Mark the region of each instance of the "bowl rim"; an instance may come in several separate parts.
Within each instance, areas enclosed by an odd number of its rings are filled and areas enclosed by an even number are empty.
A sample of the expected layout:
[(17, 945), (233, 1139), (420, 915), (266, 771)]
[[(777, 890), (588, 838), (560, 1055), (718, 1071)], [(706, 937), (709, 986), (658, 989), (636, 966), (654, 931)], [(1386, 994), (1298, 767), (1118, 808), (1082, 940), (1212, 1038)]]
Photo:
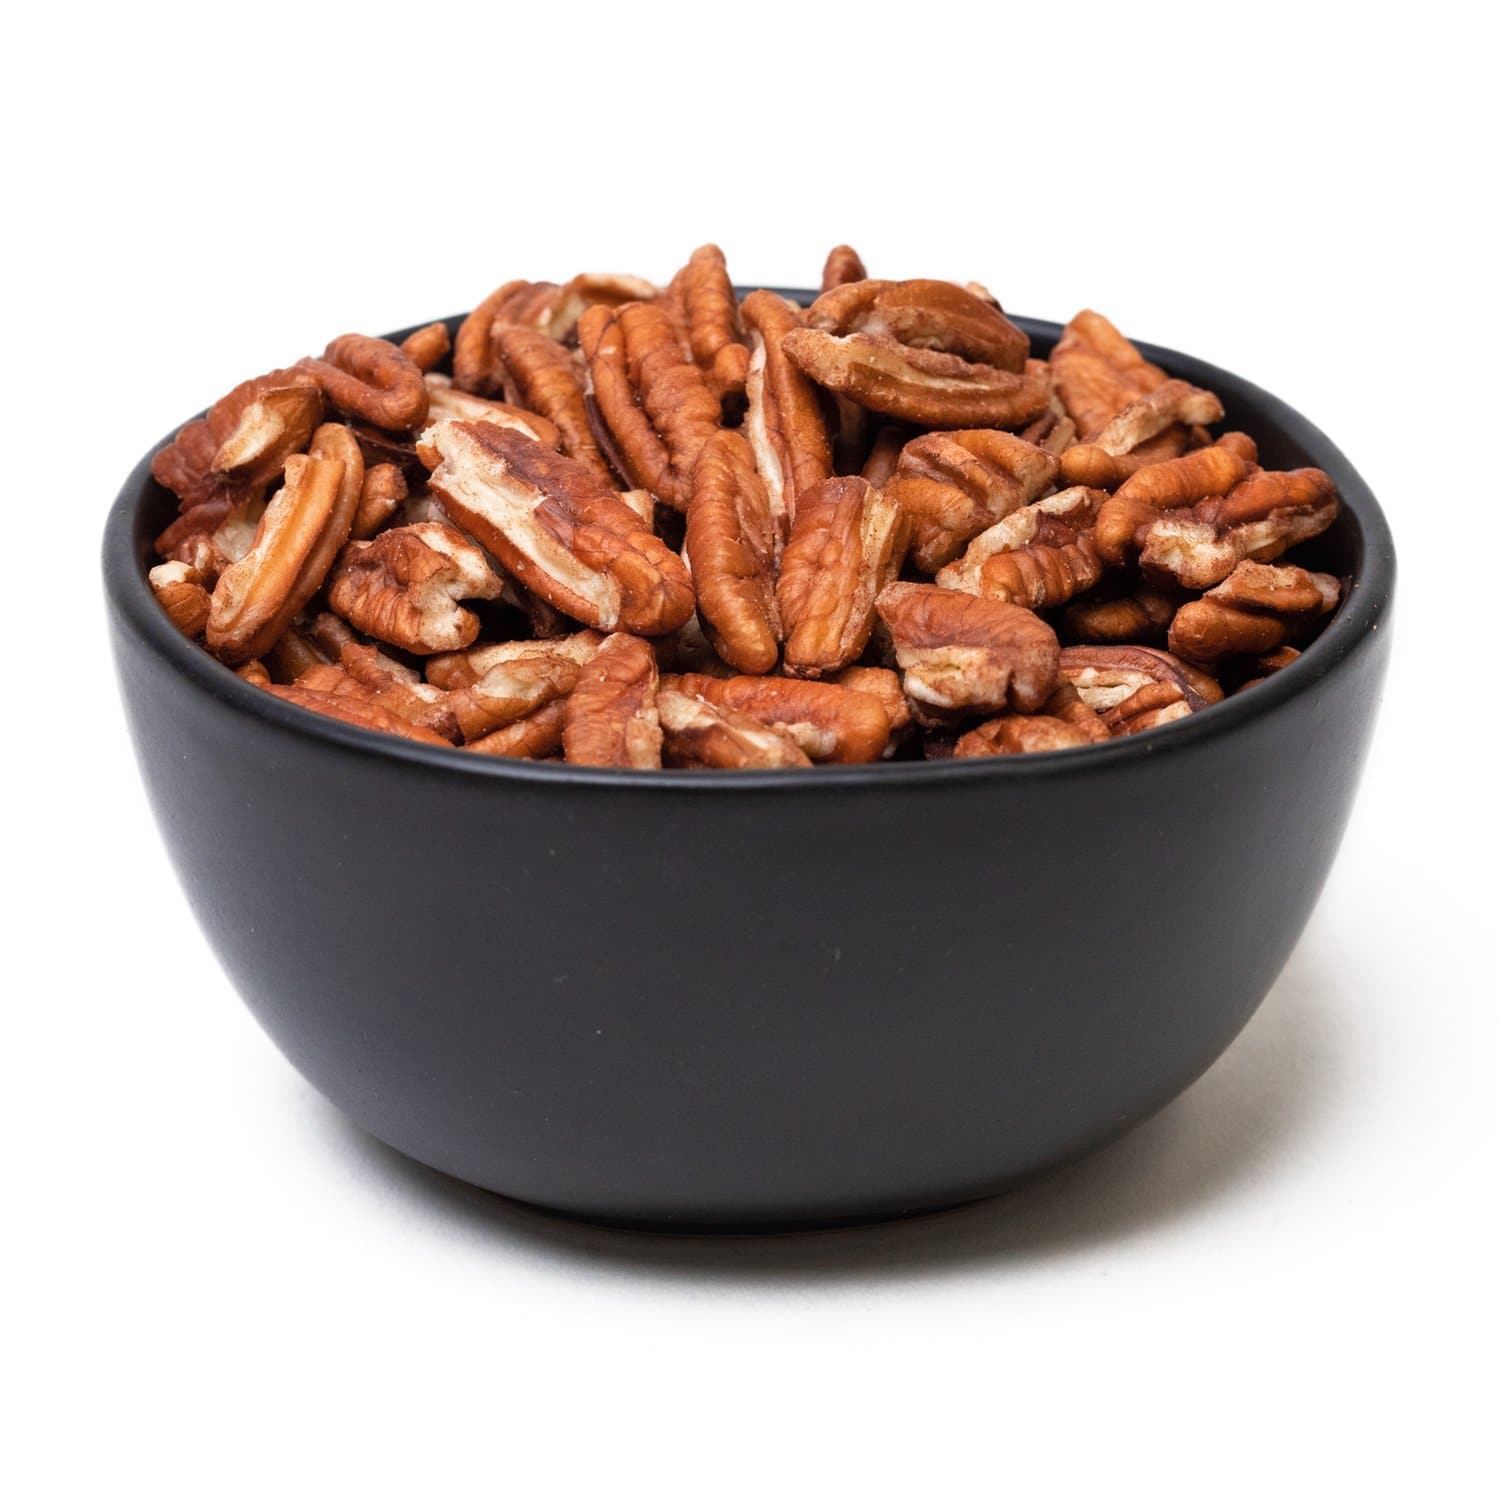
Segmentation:
[[(1257, 686), (1167, 725), (1099, 744), (1062, 750), (956, 760), (882, 762), (775, 770), (704, 771), (591, 767), (486, 756), (454, 747), (431, 746), (347, 723), (298, 707), (246, 682), (174, 628), (156, 601), (137, 551), (135, 529), (138, 512), (152, 494), (151, 460), (174, 439), (181, 423), (148, 450), (127, 476), (107, 516), (102, 543), (102, 566), (106, 593), (120, 620), (137, 642), (229, 710), (351, 754), (388, 759), (446, 774), (542, 787), (597, 786), (693, 790), (694, 794), (938, 785), (946, 782), (1065, 776), (1180, 750), (1227, 733), (1309, 691), (1385, 624), (1394, 598), (1397, 559), (1387, 518), (1363, 478), (1326, 434), (1283, 400), (1231, 372), (1170, 348), (1136, 340), (1142, 354), (1175, 375), (1253, 405), (1335, 479), (1345, 512), (1357, 527), (1357, 566), (1333, 620), (1293, 663)], [(1008, 314), (1030, 337), (1051, 347), (1063, 330), (1060, 323)], [(804, 304), (815, 294), (803, 289), (771, 288)], [(463, 320), (461, 314), (442, 319), (453, 329)], [(387, 336), (398, 341), (423, 323)]]

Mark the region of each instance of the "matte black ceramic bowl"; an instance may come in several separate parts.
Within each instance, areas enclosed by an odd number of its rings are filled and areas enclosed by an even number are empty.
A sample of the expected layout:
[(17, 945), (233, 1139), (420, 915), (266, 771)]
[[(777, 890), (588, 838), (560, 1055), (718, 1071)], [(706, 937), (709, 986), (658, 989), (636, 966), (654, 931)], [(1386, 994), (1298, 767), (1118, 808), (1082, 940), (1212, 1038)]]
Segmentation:
[[(1142, 346), (1150, 359), (1221, 394), (1231, 424), (1255, 435), (1268, 466), (1320, 465), (1335, 478), (1345, 504), (1336, 526), (1305, 554), (1353, 583), (1335, 619), (1297, 663), (1254, 690), (1160, 730), (1084, 750), (1021, 757), (764, 773), (608, 772), (485, 758), (384, 737), (302, 711), (242, 682), (171, 628), (145, 583), (150, 540), (174, 511), (141, 459), (108, 518), (103, 557), (117, 667), (139, 762), (160, 827), (194, 911), (240, 993), (291, 1063), (364, 1129), (420, 1162), (519, 1200), (596, 1218), (687, 1227), (796, 1225), (892, 1215), (985, 1196), (1097, 1147), (1161, 1108), (1208, 1067), (1242, 1028), (1281, 970), (1314, 905), (1346, 823), (1381, 693), (1395, 571), (1389, 529), (1365, 483), (1325, 436), (1285, 404), (1233, 375), (1169, 350)], [(1018, 319), (1045, 352), (1058, 326)]]

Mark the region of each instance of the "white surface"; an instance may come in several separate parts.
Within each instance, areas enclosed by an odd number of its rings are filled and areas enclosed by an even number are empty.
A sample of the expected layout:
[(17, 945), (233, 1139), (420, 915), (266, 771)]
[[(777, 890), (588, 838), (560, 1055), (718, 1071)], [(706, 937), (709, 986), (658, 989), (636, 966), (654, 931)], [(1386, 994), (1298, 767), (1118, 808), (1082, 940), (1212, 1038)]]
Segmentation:
[[(1494, 92), (1468, 6), (1426, 5), (1400, 28), (1305, 6), (1043, 12), (1044, 21), (923, 4), (896, 20), (803, 7), (698, 10), (691, 38), (641, 8), (609, 11), (597, 31), (573, 8), (390, 11), (335, 24), (298, 7), (30, 11), (10, 38), (5, 92), (10, 556), (6, 714), (7, 1020), (0, 1089), (9, 1206), (0, 1484), (12, 1495), (670, 1495), (1494, 1494), (1496, 1036), (1492, 624), (1495, 491)], [(569, 1227), (452, 1187), (358, 1136), (304, 1086), (250, 1021), (197, 934), (160, 849), (124, 738), (101, 632), (95, 537), (119, 481), (146, 443), (237, 380), (354, 327), (375, 332), (467, 306), (503, 278), (611, 268), (663, 277), (702, 239), (720, 240), (741, 280), (807, 283), (835, 239), (855, 242), (877, 274), (982, 278), (1016, 311), (1061, 318), (1092, 304), (1130, 331), (1238, 370), (1304, 409), (1340, 443), (1388, 506), (1403, 562), (1395, 664), (1362, 799), (1325, 897), (1286, 973), (1240, 1042), (1178, 1105), (1094, 1162), (1007, 1201), (898, 1227), (757, 1243), (664, 1241)]]

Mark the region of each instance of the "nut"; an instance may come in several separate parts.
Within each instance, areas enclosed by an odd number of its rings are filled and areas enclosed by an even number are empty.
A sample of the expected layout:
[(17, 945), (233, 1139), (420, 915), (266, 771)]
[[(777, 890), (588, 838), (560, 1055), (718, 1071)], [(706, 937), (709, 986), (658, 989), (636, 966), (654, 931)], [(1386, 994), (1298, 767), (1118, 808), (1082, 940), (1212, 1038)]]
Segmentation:
[(331, 341), (321, 359), (306, 358), (296, 367), (314, 379), (331, 405), (340, 412), (387, 431), (405, 432), (420, 426), (428, 414), (428, 393), (422, 371), (400, 348), (383, 339), (349, 333)]
[(449, 742), (437, 733), (409, 721), (360, 694), (347, 694), (306, 688), (297, 683), (288, 685), (272, 683), (265, 690), (282, 700), (321, 715), (338, 719), (362, 728), (446, 748)]
[(824, 294), (838, 286), (866, 280), (867, 274), (864, 264), (855, 250), (847, 244), (835, 245), (826, 258), (822, 273), (820, 290)]
[(399, 346), (401, 350), (424, 374), (434, 369), (450, 353), (451, 341), (446, 322), (436, 321), (416, 330), (405, 338)]
[(561, 753), (566, 715), (566, 700), (557, 699), (519, 720), (467, 744), (464, 749), (478, 753), (498, 757), (524, 759), (548, 759)]
[(1180, 380), (1168, 379), (1146, 394), (1129, 403), (1092, 439), (1093, 444), (1115, 458), (1131, 452), (1177, 423), (1211, 424), (1223, 419), (1224, 410), (1217, 396)]
[(1056, 687), (1060, 648), (1053, 630), (1028, 609), (925, 584), (895, 583), (880, 593), (877, 608), (891, 635), (907, 696), (915, 702), (942, 710), (1037, 712)]
[(723, 660), (745, 673), (766, 673), (776, 665), (782, 634), (775, 590), (776, 528), (766, 487), (757, 471), (751, 446), (735, 431), (717, 431), (704, 446), (695, 466), (686, 533), (686, 552), (705, 630)]
[(1078, 600), (1068, 606), (1061, 618), (1064, 637), (1078, 643), (1108, 644), (1164, 642), (1168, 627), (1183, 598), (1182, 592), (1157, 589), (1141, 584), (1132, 593), (1118, 597)]
[(500, 388), (503, 374), (495, 344), (495, 331), (506, 326), (517, 325), (541, 329), (548, 323), (558, 304), (561, 288), (553, 283), (537, 283), (519, 280), (505, 283), (482, 300), (464, 320), (454, 341), (453, 356), (453, 379), (461, 390), (486, 396)]
[(451, 520), (476, 537), (526, 587), (568, 615), (602, 631), (621, 629), (647, 635), (666, 634), (682, 625), (695, 607), (692, 585), (683, 563), (621, 500), (580, 463), (545, 448), (518, 433), (485, 422), (440, 423), (427, 436), (441, 460), (429, 481)]
[(181, 561), (169, 561), (152, 568), (148, 575), (148, 581), (158, 601), (178, 630), (191, 640), (201, 637), (207, 624), (210, 610), (210, 596), (201, 576), (196, 569)]
[[(516, 430), (549, 448), (558, 449), (561, 439), (560, 429), (544, 416), (520, 406), (477, 396), (461, 390), (442, 375), (428, 374), (425, 378), (428, 394), (428, 430), (443, 420), (485, 421)], [(425, 460), (428, 455), (426, 430), (417, 440), (417, 452)]]
[(1063, 649), (1058, 667), (1062, 679), (1074, 687), (1085, 704), (1098, 713), (1113, 735), (1134, 734), (1198, 711), (1223, 698), (1222, 690), (1212, 678), (1164, 651), (1134, 646), (1082, 646)]
[(351, 535), (356, 540), (367, 540), (389, 521), (409, 495), (409, 489), (402, 470), (394, 464), (378, 463), (365, 469)]
[(1045, 451), (1006, 431), (980, 430), (929, 433), (911, 440), (903, 449), (886, 491), (912, 519), (912, 563), (923, 572), (934, 573), (958, 556), (968, 542), (996, 522), (1038, 497), (1050, 486), (1057, 473), (1057, 459)]
[(585, 374), (580, 356), (543, 332), (520, 325), (508, 325), (495, 330), (495, 346), (503, 363), (507, 398), (547, 418), (559, 432), (561, 449), (593, 472), (602, 483), (612, 486), (615, 477), (595, 438), (589, 422), (585, 396)]
[(1038, 715), (1009, 714), (985, 722), (958, 738), (953, 750), (954, 759), (1068, 749), (1106, 741), (1111, 738), (1110, 730), (1081, 699), (1071, 684), (1061, 683)]
[(359, 630), (408, 651), (422, 654), (457, 650), (472, 644), (479, 632), (479, 618), (459, 605), (459, 600), (496, 598), (504, 585), (488, 566), (484, 553), (456, 529), (434, 522), (389, 529), (370, 541), (350, 541), (340, 554), (329, 583), (329, 606)]
[(1166, 373), (1145, 359), (1108, 319), (1087, 309), (1070, 320), (1049, 359), (1059, 397), (1084, 442), (1090, 443), (1128, 406), (1166, 382)]
[(782, 559), (777, 595), (785, 633), (785, 669), (793, 677), (823, 677), (853, 664), (864, 650), (874, 624), (876, 596), (899, 572), (908, 542), (909, 522), (900, 506), (859, 477), (829, 478), (802, 497), (794, 527)]
[(317, 388), (293, 385), (269, 389), (250, 402), (240, 414), (234, 428), (219, 447), (212, 462), (213, 471), (249, 485), (265, 485), (280, 475), (287, 457), (305, 450), (322, 417), (323, 402)]
[(598, 648), (567, 699), (563, 738), (564, 754), (569, 763), (610, 767), (648, 768), (661, 766), (663, 737), (657, 710), (658, 670), (653, 652), (646, 642), (634, 636), (617, 634), (609, 636)]
[(811, 766), (811, 762), (788, 735), (743, 712), (664, 685), (657, 694), (656, 705), (663, 737), (663, 758), (666, 765), (683, 768), (761, 769)]
[(680, 327), (682, 341), (703, 375), (708, 388), (719, 400), (744, 393), (750, 353), (743, 340), (738, 306), (721, 249), (711, 244), (697, 248), (672, 282), (663, 299), (666, 311)]
[(1211, 665), (1228, 656), (1264, 656), (1285, 647), (1301, 636), (1311, 624), (1337, 607), (1341, 591), (1337, 578), (1291, 566), (1279, 567), (1247, 561), (1239, 563), (1225, 580), (1197, 600), (1183, 605), (1172, 621), (1168, 638), (1169, 650), (1188, 661)]
[[(838, 683), (751, 676), (717, 678), (699, 674), (685, 674), (663, 680), (663, 687), (670, 686), (717, 706), (742, 713), (789, 736), (809, 762), (860, 763), (878, 760), (887, 751), (893, 724), (880, 695), (884, 685), (872, 691)], [(896, 695), (905, 705), (897, 685)], [(882, 675), (895, 680), (893, 672)]]

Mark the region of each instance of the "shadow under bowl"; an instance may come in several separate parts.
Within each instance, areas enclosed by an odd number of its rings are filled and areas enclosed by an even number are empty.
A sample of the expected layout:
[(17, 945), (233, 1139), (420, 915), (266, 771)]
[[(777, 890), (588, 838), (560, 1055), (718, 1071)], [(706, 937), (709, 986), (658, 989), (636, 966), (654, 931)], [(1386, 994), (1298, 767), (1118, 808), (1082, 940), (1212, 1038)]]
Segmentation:
[[(1156, 731), (1084, 750), (998, 759), (757, 773), (627, 772), (503, 761), (414, 744), (304, 712), (246, 684), (174, 631), (149, 591), (151, 540), (176, 510), (142, 458), (110, 510), (103, 569), (116, 665), (138, 762), (163, 836), (196, 916), (246, 1004), (299, 1072), (369, 1133), (420, 1162), (511, 1198), (590, 1218), (674, 1228), (781, 1228), (893, 1216), (988, 1196), (1094, 1149), (1160, 1109), (1219, 1057), (1269, 990), (1308, 919), (1342, 837), (1373, 725), (1389, 651), (1395, 560), (1388, 526), (1366, 484), (1330, 440), (1286, 404), (1234, 375), (1174, 351), (1141, 345), (1149, 359), (1221, 395), (1229, 424), (1255, 436), (1267, 468), (1317, 464), (1335, 479), (1345, 504), (1333, 528), (1297, 556), (1349, 581), (1339, 613), (1299, 661), (1252, 691)], [(1059, 326), (1017, 318), (1044, 354)]]

